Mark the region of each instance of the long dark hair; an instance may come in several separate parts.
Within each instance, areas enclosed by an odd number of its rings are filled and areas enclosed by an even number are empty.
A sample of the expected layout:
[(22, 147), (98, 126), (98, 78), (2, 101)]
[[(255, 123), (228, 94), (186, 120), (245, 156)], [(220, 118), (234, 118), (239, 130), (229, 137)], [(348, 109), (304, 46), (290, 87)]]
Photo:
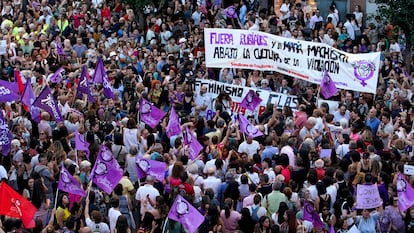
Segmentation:
[(226, 200), (225, 198), (225, 217), (228, 218), (230, 217), (230, 214), (233, 207), (233, 200), (231, 198), (227, 198)]
[(127, 220), (127, 217), (126, 219), (125, 215), (120, 215), (117, 220), (116, 223), (116, 231), (119, 232), (128, 232), (126, 231), (130, 228), (129, 227)]
[(32, 203), (37, 209), (40, 208), (41, 204), (46, 200), (46, 195), (43, 182), (41, 179), (36, 179), (34, 180), (33, 193), (31, 198), (32, 202)]

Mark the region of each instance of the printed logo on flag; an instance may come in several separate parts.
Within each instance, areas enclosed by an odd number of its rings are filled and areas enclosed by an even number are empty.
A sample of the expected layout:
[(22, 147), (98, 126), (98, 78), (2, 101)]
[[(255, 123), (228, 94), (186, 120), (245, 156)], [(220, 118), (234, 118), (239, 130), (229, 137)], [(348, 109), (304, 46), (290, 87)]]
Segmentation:
[(356, 63), (354, 66), (354, 74), (357, 79), (361, 81), (361, 85), (364, 86), (368, 85), (367, 84), (366, 81), (372, 78), (374, 74), (375, 69), (376, 71), (375, 65), (373, 62), (366, 60), (362, 60), (357, 62)]
[(143, 160), (136, 161), (136, 163), (143, 172), (146, 173), (150, 170), (151, 166), (148, 160), (142, 159)]

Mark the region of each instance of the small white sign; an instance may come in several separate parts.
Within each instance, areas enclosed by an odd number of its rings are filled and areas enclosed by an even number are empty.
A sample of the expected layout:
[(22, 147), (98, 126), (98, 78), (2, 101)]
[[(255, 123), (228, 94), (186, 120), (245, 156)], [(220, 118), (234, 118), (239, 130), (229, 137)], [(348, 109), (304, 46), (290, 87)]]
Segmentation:
[(6, 51), (7, 47), (7, 43), (6, 40), (0, 40), (0, 55), (5, 55), (7, 50)]
[(412, 165), (404, 165), (404, 174), (407, 175), (414, 175), (414, 166)]

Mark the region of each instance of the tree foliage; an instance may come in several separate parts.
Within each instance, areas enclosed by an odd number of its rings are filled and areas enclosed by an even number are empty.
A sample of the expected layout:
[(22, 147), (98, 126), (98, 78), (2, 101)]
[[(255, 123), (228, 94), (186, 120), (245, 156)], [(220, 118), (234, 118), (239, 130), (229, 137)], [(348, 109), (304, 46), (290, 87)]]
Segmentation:
[(406, 64), (410, 64), (411, 56), (412, 45), (414, 44), (414, 33), (413, 35), (414, 27), (414, 11), (413, 13), (414, 5), (414, 0), (374, 0), (378, 5), (378, 12), (381, 17), (384, 18), (393, 25), (396, 26), (404, 31), (406, 38), (406, 47), (405, 56)]
[(143, 10), (145, 6), (153, 4), (153, 1), (151, 0), (122, 0), (123, 3), (128, 4), (132, 6), (134, 11), (136, 12), (141, 11)]

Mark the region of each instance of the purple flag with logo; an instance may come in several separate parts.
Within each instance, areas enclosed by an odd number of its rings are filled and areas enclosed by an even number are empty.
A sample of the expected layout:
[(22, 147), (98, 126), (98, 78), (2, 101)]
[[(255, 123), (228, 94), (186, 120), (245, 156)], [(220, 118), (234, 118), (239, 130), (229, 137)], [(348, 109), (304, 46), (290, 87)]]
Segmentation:
[(168, 137), (172, 137), (173, 136), (178, 135), (181, 133), (181, 129), (179, 119), (177, 114), (174, 108), (172, 108), (170, 114), (168, 124), (166, 129), (166, 133)]
[(56, 45), (57, 53), (58, 55), (62, 55), (62, 56), (66, 57), (66, 54), (60, 41), (58, 40), (56, 40)]
[(86, 151), (84, 152), (86, 153), (88, 160), (90, 155), (89, 146), (90, 144), (84, 140), (84, 136), (77, 131), (76, 130), (75, 139), (75, 146), (76, 150)]
[(92, 94), (91, 94), (88, 75), (88, 71), (86, 66), (85, 64), (82, 68), (82, 70), (81, 74), (77, 88), (77, 96), (82, 97), (83, 94), (85, 94), (88, 96), (88, 100), (91, 102), (94, 102), (95, 100)]
[(177, 195), (177, 196), (169, 212), (168, 217), (168, 218), (178, 222), (182, 224), (186, 230), (187, 230), (191, 233), (192, 233), (196, 232), (198, 228), (204, 221), (204, 216), (184, 198), (180, 195)]
[(190, 159), (193, 160), (198, 156), (200, 152), (203, 148), (203, 146), (199, 143), (197, 139), (192, 132), (187, 126), (184, 135), (183, 133), (184, 140), (184, 144), (187, 145), (188, 145), (189, 155)]
[(40, 121), (40, 112), (38, 108), (34, 106), (33, 105), (34, 102), (36, 98), (33, 91), (31, 84), (28, 80), (25, 85), (25, 88), (23, 94), (22, 92), (21, 102), (27, 106), (30, 110), (31, 114), (32, 121), (33, 120), (39, 123)]
[(397, 179), (397, 183), (398, 203), (399, 208), (401, 211), (405, 211), (414, 205), (414, 189), (409, 182), (405, 179), (401, 173), (399, 173)]
[(321, 93), (324, 97), (324, 98), (328, 99), (336, 94), (338, 90), (334, 82), (331, 78), (328, 72), (328, 71), (325, 70), (323, 76), (323, 78), (320, 85), (320, 89)]
[(150, 102), (147, 100), (143, 98), (141, 98), (140, 103), (140, 107), (139, 107), (141, 118), (142, 121), (152, 128), (155, 128), (159, 123), (161, 119), (165, 116), (165, 112), (161, 110), (155, 106)]
[(250, 90), (240, 104), (241, 107), (248, 109), (252, 111), (254, 111), (255, 110), (257, 106), (259, 106), (262, 101), (262, 99), (252, 90)]
[(53, 83), (60, 83), (61, 81), (61, 80), (60, 76), (63, 71), (64, 73), (64, 68), (60, 67), (62, 68), (60, 68), (54, 73), (50, 76), (50, 81)]
[(69, 193), (77, 195), (84, 197), (86, 196), (86, 193), (81, 186), (81, 185), (67, 170), (64, 166), (62, 166), (59, 179), (58, 188), (58, 189), (63, 191)]
[(106, 145), (101, 145), (96, 161), (93, 168), (91, 172), (91, 180), (100, 188), (108, 194), (110, 194), (122, 178), (123, 174), (123, 170), (122, 170), (112, 154), (107, 148), (102, 148)]
[(240, 132), (245, 133), (250, 137), (255, 138), (263, 135), (261, 131), (252, 124), (246, 117), (241, 114), (238, 114), (239, 118), (240, 128)]
[(57, 123), (62, 122), (63, 120), (61, 113), (53, 95), (50, 89), (47, 85), (42, 91), (37, 98), (33, 103), (33, 106), (40, 108), (46, 111), (55, 119)]
[(104, 81), (103, 77), (107, 75), (105, 71), (105, 70), (102, 58), (98, 58), (95, 69), (93, 76), (93, 82), (96, 83), (103, 83)]
[(0, 145), (2, 148), (2, 152), (3, 156), (7, 156), (11, 148), (12, 135), (10, 131), (7, 123), (4, 118), (2, 109), (0, 109)]
[(164, 181), (165, 174), (166, 168), (166, 163), (154, 160), (148, 159), (144, 159), (137, 156), (136, 159), (136, 164), (137, 174), (139, 178), (142, 178), (148, 175), (150, 175), (161, 182)]
[(313, 223), (314, 228), (319, 228), (324, 227), (324, 224), (321, 219), (318, 213), (314, 208), (313, 204), (308, 201), (305, 200), (304, 203), (304, 210), (303, 219), (307, 221), (309, 221)]
[(15, 101), (19, 99), (19, 94), (18, 83), (16, 82), (9, 82), (2, 80), (0, 80), (0, 102), (10, 102)]

